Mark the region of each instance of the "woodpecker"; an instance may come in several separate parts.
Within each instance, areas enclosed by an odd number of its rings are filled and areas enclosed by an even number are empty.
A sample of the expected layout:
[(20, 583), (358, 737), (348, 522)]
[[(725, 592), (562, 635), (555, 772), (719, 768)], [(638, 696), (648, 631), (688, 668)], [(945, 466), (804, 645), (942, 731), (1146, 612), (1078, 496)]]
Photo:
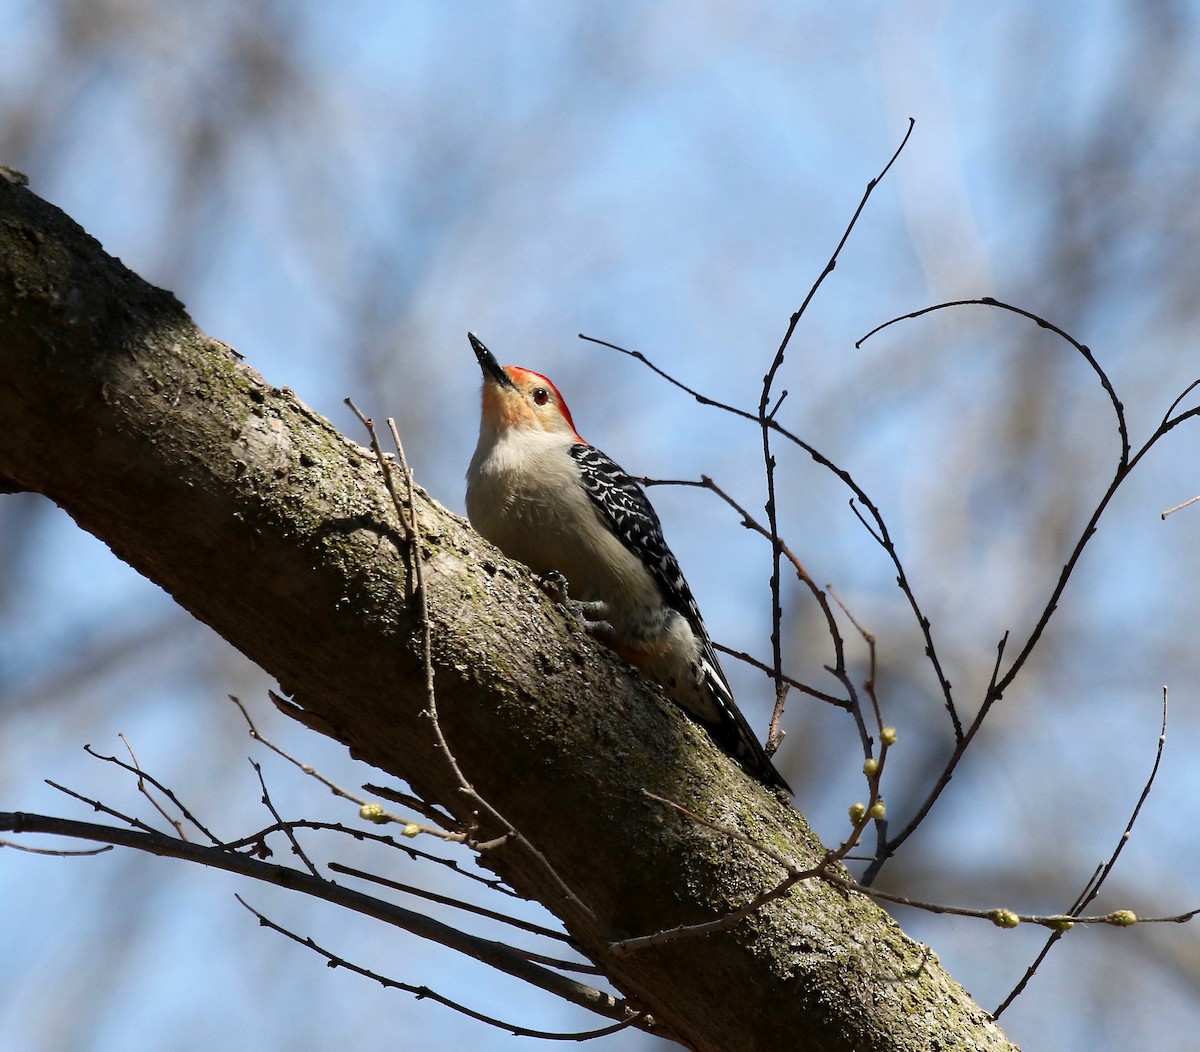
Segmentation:
[(517, 366), (504, 367), (473, 333), (467, 334), (484, 376), (479, 440), (467, 473), (466, 505), (472, 527), (510, 556), (545, 577), (594, 635), (654, 681), (712, 736), (719, 746), (766, 786), (791, 791), (771, 762), (735, 702), (690, 589), (662, 533), (660, 522), (643, 489), (609, 457), (579, 436), (563, 396), (547, 377)]

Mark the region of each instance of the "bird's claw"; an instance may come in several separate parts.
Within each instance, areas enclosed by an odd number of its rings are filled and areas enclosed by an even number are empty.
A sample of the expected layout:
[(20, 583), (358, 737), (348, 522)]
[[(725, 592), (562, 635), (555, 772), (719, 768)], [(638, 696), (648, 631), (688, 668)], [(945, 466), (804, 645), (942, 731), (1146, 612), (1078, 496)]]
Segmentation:
[(569, 610), (578, 620), (581, 626), (587, 633), (600, 642), (611, 647), (616, 643), (616, 633), (612, 625), (607, 619), (607, 605), (600, 601), (583, 601), (569, 598), (567, 578), (560, 571), (552, 570), (540, 576), (541, 588), (553, 601)]
[(566, 577), (559, 570), (551, 570), (540, 577), (540, 585), (545, 594), (558, 604), (568, 606), (571, 602), (568, 595), (568, 583)]

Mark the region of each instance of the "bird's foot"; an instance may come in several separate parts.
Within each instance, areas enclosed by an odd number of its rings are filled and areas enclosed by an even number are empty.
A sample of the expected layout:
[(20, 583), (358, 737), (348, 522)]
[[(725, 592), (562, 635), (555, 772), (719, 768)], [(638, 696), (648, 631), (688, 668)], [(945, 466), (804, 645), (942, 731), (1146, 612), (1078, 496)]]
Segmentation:
[(540, 583), (543, 590), (551, 599), (574, 614), (586, 632), (605, 645), (612, 647), (616, 640), (616, 633), (611, 623), (607, 620), (608, 610), (607, 605), (602, 601), (586, 601), (576, 600), (569, 597), (567, 579), (560, 571), (552, 570), (540, 577)]

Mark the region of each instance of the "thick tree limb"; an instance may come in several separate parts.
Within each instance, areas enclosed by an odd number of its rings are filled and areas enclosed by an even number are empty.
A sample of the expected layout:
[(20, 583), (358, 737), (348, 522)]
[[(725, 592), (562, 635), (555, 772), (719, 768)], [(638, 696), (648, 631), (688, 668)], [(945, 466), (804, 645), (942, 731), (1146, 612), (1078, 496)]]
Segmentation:
[[(410, 591), (408, 543), (372, 459), (284, 389), (272, 387), (221, 344), (197, 330), (175, 298), (134, 276), (64, 215), (22, 187), (0, 180), (0, 470), (11, 486), (43, 492), (93, 534), (273, 675), (312, 719), (368, 761), (464, 818), (469, 817), (426, 720), (417, 605)], [(695, 1048), (821, 1050), (1010, 1049), (1010, 1044), (925, 948), (911, 941), (870, 901), (811, 880), (729, 933), (660, 946), (619, 958), (608, 952), (609, 940), (707, 920), (738, 907), (782, 876), (770, 859), (665, 810), (640, 792), (643, 787), (744, 832), (805, 865), (821, 855), (801, 816), (744, 776), (687, 720), (621, 664), (580, 635), (542, 596), (525, 573), (472, 533), (463, 521), (418, 493), (441, 727), (465, 776), (548, 860), (588, 910), (563, 900), (532, 857), (511, 842), (490, 853), (489, 862), (520, 891), (545, 903), (622, 990)]]

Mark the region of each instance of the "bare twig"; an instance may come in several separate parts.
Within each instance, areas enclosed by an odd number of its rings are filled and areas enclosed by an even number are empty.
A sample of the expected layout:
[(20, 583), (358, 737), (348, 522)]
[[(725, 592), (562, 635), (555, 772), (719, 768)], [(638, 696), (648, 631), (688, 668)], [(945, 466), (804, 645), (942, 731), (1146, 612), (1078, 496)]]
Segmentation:
[(46, 784), (64, 794), (88, 805), (97, 812), (109, 815), (127, 824), (131, 827), (149, 833), (159, 833), (153, 827), (139, 819), (122, 813), (98, 800), (92, 799), (51, 780), (45, 779)]
[[(1130, 838), (1135, 824), (1155, 782), (1165, 747), (1168, 716), (1168, 688), (1164, 685), (1162, 693), (1161, 725), (1156, 747), (1155, 757), (1148, 777), (1124, 830), (1107, 862), (1098, 867), (1085, 886), (1084, 890), (1068, 912), (1068, 916), (1078, 916), (1096, 898), (1106, 880), (1113, 870), (1120, 855)], [(1013, 989), (993, 1012), (993, 1018), (998, 1018), (1006, 1009), (1024, 990), (1042, 962), (1063, 934), (1064, 928), (1052, 932), (1042, 949)]]
[(359, 878), (384, 887), (478, 915), (548, 939), (570, 943), (570, 938), (566, 934), (534, 923), (515, 918), (441, 894), (398, 882), (382, 876), (332, 861), (329, 865), (330, 870)]
[(1162, 512), (1160, 517), (1164, 520), (1171, 515), (1180, 510), (1200, 501), (1200, 494)]
[(1096, 374), (1112, 405), (1120, 439), (1120, 450), (1119, 465), (1123, 467), (1128, 463), (1130, 451), (1128, 432), (1123, 406), (1109, 378), (1088, 346), (1077, 340), (1063, 329), (1035, 313), (989, 296), (951, 301), (929, 306), (892, 319), (877, 326), (856, 342), (855, 346), (859, 347), (878, 332), (901, 321), (914, 319), (933, 312), (960, 306), (980, 305), (993, 307), (1019, 315), (1052, 332), (1075, 348)]
[(864, 689), (871, 702), (877, 728), (883, 728), (883, 719), (875, 688), (877, 664), (876, 639), (874, 634), (862, 626), (844, 601), (831, 584), (826, 584), (825, 589), (833, 598), (844, 614), (861, 636), (868, 649), (868, 677), (864, 684)]
[[(388, 811), (376, 803), (351, 792), (333, 781), (312, 766), (298, 759), (266, 737), (259, 731), (242, 702), (231, 694), (230, 699), (238, 708), (246, 721), (250, 736), (310, 777), (322, 784), (336, 797), (342, 798), (358, 805), (363, 816), (378, 824), (393, 823), (404, 827), (406, 834), (411, 835), (418, 833), (431, 835), (450, 842), (465, 842), (467, 834), (460, 831), (451, 831), (414, 822), (410, 819)], [(262, 776), (259, 770), (260, 782)]]
[(106, 845), (91, 849), (81, 849), (77, 850), (37, 848), (5, 840), (0, 840), (0, 847), (32, 854), (61, 857), (75, 857), (92, 856), (108, 852), (114, 849), (112, 845)]
[(187, 839), (180, 822), (170, 817), (144, 787), (147, 782), (169, 799), (186, 821), (194, 827), (213, 844), (217, 844), (221, 841), (211, 833), (180, 800), (172, 790), (156, 778), (142, 770), (132, 749), (124, 734), (118, 735), (130, 753), (133, 763), (127, 763), (115, 756), (106, 756), (98, 753), (89, 745), (84, 745), (84, 750), (93, 757), (107, 763), (111, 763), (137, 776), (138, 780), (138, 788), (177, 832), (181, 838)]
[(872, 756), (868, 747), (863, 767), (863, 774), (867, 781), (869, 800), (866, 809), (875, 822), (877, 850), (887, 841), (887, 824), (886, 809), (879, 805), (881, 800), (881, 783), (889, 749), (896, 740), (896, 729), (885, 727), (876, 687), (877, 669), (876, 636), (862, 625), (833, 587), (827, 584), (826, 588), (850, 622), (860, 634), (868, 650), (868, 675), (864, 685), (864, 691), (870, 701), (880, 744), (878, 756)]
[(1135, 824), (1150, 793), (1158, 773), (1165, 747), (1168, 716), (1168, 688), (1164, 686), (1162, 692), (1162, 704), (1160, 734), (1157, 740), (1155, 756), (1150, 773), (1135, 805), (1126, 826), (1109, 859), (1104, 865), (1099, 875), (1092, 885), (1084, 901), (1079, 908), (1084, 908), (1095, 899), (1107, 878), (1111, 873), (1119, 857), (1130, 838)]
[(763, 380), (757, 415), (761, 431), (762, 458), (767, 492), (765, 506), (769, 536), (772, 546), (772, 559), (770, 584), (772, 628), (771, 639), (776, 701), (772, 723), (772, 740), (777, 736), (787, 688), (783, 678), (782, 663), (781, 542), (778, 524), (775, 479), (776, 460), (771, 448), (771, 437), (776, 413), (787, 393), (783, 391), (774, 407), (768, 411), (777, 374), (783, 366), (788, 346), (798, 323), (827, 277), (834, 271), (839, 257), (877, 185), (887, 174), (905, 147), (912, 133), (915, 121), (910, 117), (908, 127), (901, 142), (878, 176), (869, 181), (856, 209), (844, 230), (842, 236), (823, 269), (811, 286), (800, 306), (791, 316), (784, 335)]
[(628, 1010), (629, 1014), (615, 1025), (583, 1033), (565, 1033), (538, 1031), (507, 1023), (469, 1008), (425, 986), (415, 986), (389, 978), (338, 956), (320, 946), (310, 937), (302, 937), (275, 923), (237, 896), (238, 900), (246, 909), (257, 917), (261, 925), (275, 931), (304, 946), (326, 959), (329, 967), (339, 967), (373, 980), (384, 987), (411, 993), (419, 999), (428, 998), (473, 1019), (509, 1032), (516, 1036), (555, 1040), (583, 1041), (609, 1035), (634, 1025), (647, 1030), (654, 1029), (645, 1013)]
[[(183, 839), (187, 839), (182, 820), (172, 817), (150, 792), (146, 785), (147, 779), (141, 769), (140, 764), (132, 747), (124, 733), (119, 733), (119, 738), (125, 746), (130, 756), (132, 769), (137, 772), (137, 789), (169, 824), (175, 829), (178, 836)], [(90, 747), (85, 750), (91, 753)]]
[[(867, 531), (888, 556), (897, 572), (896, 583), (908, 602), (924, 638), (925, 652), (938, 683), (956, 742), (961, 743), (964, 737), (963, 725), (954, 700), (951, 684), (944, 670), (933, 635), (931, 621), (923, 612), (902, 563), (895, 545), (878, 509), (864, 500), (865, 494), (858, 492), (858, 502), (852, 498), (849, 505), (853, 513)], [(870, 515), (870, 522), (863, 511), (864, 507)]]
[(304, 865), (315, 878), (320, 876), (318, 869), (301, 846), (295, 832), (295, 827), (284, 821), (271, 800), (261, 766), (254, 761), (249, 760), (259, 780), (262, 791), (261, 801), (276, 821), (278, 828), (284, 833), (291, 845), (292, 852)]
[[(789, 687), (814, 699), (847, 711), (851, 710), (852, 702), (848, 699), (826, 693), (785, 674), (784, 681)], [(772, 676), (772, 670), (769, 664), (744, 651), (738, 651), (725, 645), (713, 642), (714, 649), (744, 663), (768, 676)]]
[[(1172, 402), (1165, 412), (1160, 424), (1160, 428), (1168, 425), (1172, 423), (1172, 415), (1185, 398), (1195, 390), (1200, 387), (1200, 378), (1188, 384)], [(1195, 413), (1195, 408), (1180, 415), (1180, 420)]]

